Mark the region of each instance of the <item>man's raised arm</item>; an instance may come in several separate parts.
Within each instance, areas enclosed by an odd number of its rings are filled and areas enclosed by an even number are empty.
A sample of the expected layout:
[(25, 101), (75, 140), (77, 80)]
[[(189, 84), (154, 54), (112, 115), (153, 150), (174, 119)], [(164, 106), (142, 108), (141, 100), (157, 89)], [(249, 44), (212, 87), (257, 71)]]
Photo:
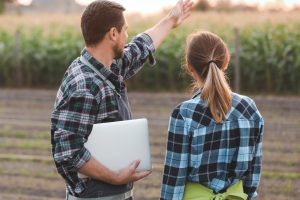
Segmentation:
[(155, 60), (153, 54), (170, 32), (174, 28), (178, 27), (191, 13), (190, 10), (194, 7), (194, 2), (190, 0), (182, 1), (184, 0), (179, 0), (175, 6), (174, 6), (169, 14), (156, 25), (152, 28), (134, 37), (132, 41), (125, 46), (124, 51), (124, 56), (118, 64), (119, 69), (117, 69), (123, 78), (125, 80), (136, 74), (141, 68), (145, 62), (149, 59), (150, 65), (155, 65)]
[(168, 16), (163, 19), (156, 25), (152, 28), (144, 32), (149, 35), (153, 41), (155, 48), (157, 49), (170, 32), (173, 29), (177, 27), (191, 14), (190, 10), (194, 7), (194, 2), (190, 0), (179, 0), (175, 6), (172, 9)]

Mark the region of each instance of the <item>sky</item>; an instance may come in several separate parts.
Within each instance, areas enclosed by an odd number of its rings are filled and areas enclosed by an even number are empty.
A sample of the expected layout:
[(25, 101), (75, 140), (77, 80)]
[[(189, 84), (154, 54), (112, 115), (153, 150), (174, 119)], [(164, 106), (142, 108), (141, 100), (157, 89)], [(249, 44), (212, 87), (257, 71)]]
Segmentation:
[[(179, 0), (150, 0), (152, 1), (146, 0), (113, 0), (117, 2), (118, 2), (124, 6), (127, 10), (127, 12), (134, 12), (151, 13), (159, 11), (162, 8), (167, 6), (177, 4), (175, 3)], [(242, 1), (249, 4), (258, 3), (262, 6), (269, 2), (283, 1), (286, 5), (286, 6), (291, 7), (296, 3), (300, 4), (300, 0), (233, 0), (233, 2), (237, 2)], [(75, 0), (78, 4), (86, 5), (93, 1), (94, 0)], [(32, 0), (18, 0), (19, 3), (24, 5), (28, 5), (30, 4)], [(213, 0), (208, 0), (211, 1), (215, 1)]]

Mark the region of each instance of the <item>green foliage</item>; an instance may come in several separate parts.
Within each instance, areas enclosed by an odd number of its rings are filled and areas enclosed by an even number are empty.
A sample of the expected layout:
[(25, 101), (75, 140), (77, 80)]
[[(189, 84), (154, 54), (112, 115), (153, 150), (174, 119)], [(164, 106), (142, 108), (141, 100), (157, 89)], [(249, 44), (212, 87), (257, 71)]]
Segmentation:
[[(84, 46), (84, 42), (80, 33), (79, 33), (70, 27), (68, 29), (61, 31), (59, 35), (53, 34), (53, 33), (46, 35), (41, 28), (35, 28), (31, 29), (30, 34), (27, 35), (21, 34), (21, 40), (24, 87), (40, 88), (55, 88), (59, 85), (66, 70), (71, 63), (80, 53)], [(0, 87), (16, 87), (16, 61), (15, 40), (14, 36), (4, 31), (0, 31), (0, 55), (5, 55), (0, 62), (0, 68), (2, 73), (0, 75)]]
[(243, 29), (241, 35), (241, 75), (242, 79), (247, 81), (240, 82), (244, 91), (275, 93), (283, 93), (287, 92), (300, 95), (300, 60), (299, 56), (300, 50), (300, 24), (295, 24), (294, 29), (282, 24), (274, 27), (270, 24), (266, 24), (263, 30), (255, 30), (254, 27), (248, 27), (248, 29)]
[[(265, 93), (272, 94), (287, 94), (300, 95), (300, 57), (298, 56), (300, 52), (300, 24), (295, 24), (292, 26), (287, 24), (273, 25), (267, 23), (261, 28), (249, 26), (240, 31), (240, 50), (241, 92), (251, 94)], [(73, 60), (77, 58), (84, 47), (84, 42), (80, 32), (76, 29), (72, 27), (67, 27), (58, 34), (55, 33), (55, 25), (47, 35), (41, 28), (32, 28), (29, 34), (21, 34), (21, 46), (22, 56), (24, 87), (31, 88), (48, 88), (57, 89), (60, 84), (66, 70)], [(184, 26), (180, 26), (171, 32), (167, 38), (155, 52), (156, 65), (150, 67), (148, 62), (144, 65), (143, 69), (133, 77), (126, 81), (129, 91), (181, 92), (186, 91), (190, 81), (190, 77), (183, 71), (185, 41), (191, 30)], [(15, 35), (0, 29), (0, 55), (5, 55), (0, 58), (0, 87), (16, 87), (16, 60)], [(232, 58), (226, 73), (228, 75), (231, 85), (233, 85), (234, 75), (234, 27), (225, 24), (210, 24), (210, 30), (221, 37), (227, 44)], [(130, 40), (140, 32), (147, 29), (141, 25), (134, 28), (135, 31), (128, 32)]]

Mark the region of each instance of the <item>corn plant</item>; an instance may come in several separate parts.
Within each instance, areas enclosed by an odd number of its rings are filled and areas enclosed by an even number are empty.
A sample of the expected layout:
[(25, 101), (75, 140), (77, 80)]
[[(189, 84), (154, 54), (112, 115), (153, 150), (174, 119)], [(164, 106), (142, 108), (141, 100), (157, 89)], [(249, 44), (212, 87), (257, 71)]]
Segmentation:
[[(298, 56), (300, 52), (300, 24), (296, 23), (292, 26), (289, 24), (283, 24), (273, 25), (270, 23), (265, 23), (265, 25), (257, 27), (253, 26), (244, 27), (240, 32), (240, 86), (243, 93), (255, 94), (259, 93), (278, 94), (287, 94), (300, 95), (300, 57)], [(74, 27), (65, 27), (57, 35), (54, 24), (53, 31), (48, 31), (47, 35), (42, 28), (34, 27), (28, 32), (21, 34), (22, 71), (24, 82), (24, 87), (31, 88), (48, 88), (57, 89), (60, 84), (66, 70), (69, 67), (73, 60), (77, 58), (84, 47), (84, 41), (79, 30)], [(172, 31), (155, 53), (156, 65), (150, 67), (148, 62), (144, 65), (143, 69), (133, 77), (126, 81), (129, 91), (181, 92), (186, 91), (189, 84), (190, 78), (182, 68), (186, 37), (196, 29), (199, 23), (192, 27), (181, 26)], [(17, 78), (16, 73), (16, 47), (14, 34), (0, 30), (0, 87), (16, 87)], [(218, 35), (227, 43), (232, 59), (226, 72), (232, 86), (234, 78), (234, 27), (224, 24), (210, 24), (210, 31)], [(135, 24), (128, 33), (129, 37), (128, 43), (136, 34), (147, 28), (145, 25)]]

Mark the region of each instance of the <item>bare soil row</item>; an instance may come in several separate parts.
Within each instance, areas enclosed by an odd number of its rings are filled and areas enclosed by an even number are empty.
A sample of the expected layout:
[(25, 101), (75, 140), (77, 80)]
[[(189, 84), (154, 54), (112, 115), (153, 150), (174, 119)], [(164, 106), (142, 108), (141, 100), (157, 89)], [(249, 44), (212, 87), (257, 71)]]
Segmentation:
[[(50, 119), (57, 91), (37, 90), (0, 90), (0, 175), (1, 179), (0, 186), (0, 199), (17, 199), (21, 196), (25, 199), (37, 199), (62, 200), (65, 196), (65, 187), (64, 180), (57, 175), (51, 152), (48, 148), (40, 148), (37, 144), (50, 145)], [(258, 189), (259, 199), (282, 199), (297, 200), (300, 194), (299, 188), (300, 160), (300, 98), (289, 97), (254, 96), (254, 100), (262, 115), (265, 123), (263, 149), (263, 175)], [(192, 96), (187, 94), (160, 94), (138, 93), (129, 93), (129, 99), (134, 118), (148, 118), (152, 161), (157, 168), (151, 175), (135, 184), (135, 196), (137, 200), (151, 200), (159, 198), (166, 146), (168, 125), (171, 109)]]

